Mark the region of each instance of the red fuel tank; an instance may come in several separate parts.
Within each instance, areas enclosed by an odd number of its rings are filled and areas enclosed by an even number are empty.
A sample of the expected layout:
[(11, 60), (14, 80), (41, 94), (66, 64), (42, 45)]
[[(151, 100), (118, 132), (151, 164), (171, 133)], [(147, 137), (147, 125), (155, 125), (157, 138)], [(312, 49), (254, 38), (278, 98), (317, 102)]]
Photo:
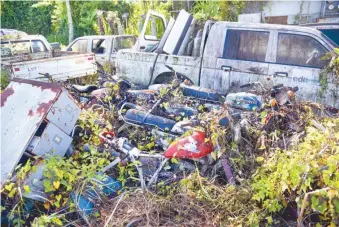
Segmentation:
[(164, 156), (167, 158), (199, 158), (207, 156), (207, 155), (213, 151), (213, 145), (210, 141), (206, 142), (205, 143), (206, 136), (204, 132), (198, 131), (194, 131), (192, 135), (186, 137), (178, 140), (170, 145), (169, 148), (165, 151)]

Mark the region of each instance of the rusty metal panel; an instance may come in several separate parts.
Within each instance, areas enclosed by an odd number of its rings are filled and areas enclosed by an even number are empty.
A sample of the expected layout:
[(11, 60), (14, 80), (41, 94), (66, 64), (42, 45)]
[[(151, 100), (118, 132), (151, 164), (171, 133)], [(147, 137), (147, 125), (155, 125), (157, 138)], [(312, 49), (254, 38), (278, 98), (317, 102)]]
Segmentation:
[(44, 130), (44, 131), (41, 136), (38, 143), (32, 151), (33, 154), (38, 155), (43, 157), (47, 154), (55, 155), (63, 157), (65, 154), (68, 148), (72, 142), (72, 138), (52, 123), (49, 123)]
[(23, 153), (49, 110), (62, 91), (61, 85), (21, 79), (16, 79), (11, 82), (1, 95), (1, 145), (1, 184), (5, 181), (10, 173), (11, 173), (19, 161)]
[(71, 97), (69, 96), (67, 92), (62, 92), (57, 100), (52, 107), (47, 116), (48, 120), (53, 123), (59, 128), (67, 134), (69, 135), (72, 131), (80, 114), (81, 110), (75, 103)]

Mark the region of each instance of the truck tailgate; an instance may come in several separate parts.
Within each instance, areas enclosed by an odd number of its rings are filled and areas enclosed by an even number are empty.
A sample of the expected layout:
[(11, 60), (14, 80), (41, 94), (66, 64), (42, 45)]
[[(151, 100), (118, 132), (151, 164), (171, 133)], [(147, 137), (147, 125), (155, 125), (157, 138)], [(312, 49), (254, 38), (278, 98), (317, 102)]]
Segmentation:
[(10, 64), (12, 72), (13, 77), (23, 78), (28, 79), (35, 79), (43, 76), (38, 73), (48, 73), (56, 80), (65, 80), (69, 78), (74, 78), (89, 75), (96, 73), (97, 68), (95, 64), (95, 55), (92, 53), (88, 53), (86, 54), (81, 54), (57, 57), (52, 58), (29, 61), (18, 62)]

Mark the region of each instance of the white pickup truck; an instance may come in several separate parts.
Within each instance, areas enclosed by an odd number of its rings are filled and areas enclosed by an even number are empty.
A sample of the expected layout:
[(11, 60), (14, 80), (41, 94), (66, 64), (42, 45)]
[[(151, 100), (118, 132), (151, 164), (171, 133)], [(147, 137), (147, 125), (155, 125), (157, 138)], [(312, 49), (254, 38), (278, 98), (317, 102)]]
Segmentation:
[(96, 36), (85, 36), (77, 38), (68, 45), (65, 50), (71, 52), (90, 53), (94, 53), (96, 58), (97, 62), (102, 65), (106, 62), (110, 62), (114, 64), (117, 51), (121, 49), (127, 49), (132, 48), (136, 41), (136, 37), (132, 35), (98, 35)]
[(85, 53), (83, 54), (59, 51), (54, 50), (43, 36), (39, 35), (28, 35), (9, 40), (3, 39), (1, 41), (1, 70), (6, 72), (9, 79), (15, 78), (34, 79), (41, 78), (43, 74), (47, 73), (52, 76), (56, 80), (66, 80), (72, 78), (82, 77), (96, 73), (97, 67), (95, 64), (95, 55), (92, 53)]
[[(269, 24), (248, 24), (233, 22), (218, 22), (208, 21), (204, 23), (204, 28), (200, 29), (196, 20), (185, 11), (181, 11), (175, 22), (170, 22), (165, 30), (156, 50), (152, 52), (143, 52), (131, 50), (120, 50), (116, 57), (117, 75), (143, 87), (156, 83), (163, 83), (169, 81), (172, 74), (164, 65), (169, 65), (180, 74), (186, 76), (196, 85), (215, 90), (222, 94), (226, 94), (237, 89), (240, 85), (256, 81), (260, 81), (268, 88), (276, 84), (282, 83), (286, 86), (299, 86), (297, 96), (301, 99), (315, 101), (339, 108), (338, 94), (339, 90), (330, 82), (325, 96), (321, 98), (317, 95), (320, 87), (319, 78), (319, 73), (326, 63), (321, 58), (323, 54), (332, 51), (337, 45), (318, 30), (306, 27)], [(143, 31), (138, 39), (147, 39)], [(145, 21), (144, 28), (146, 28), (149, 21)], [(163, 20), (159, 16), (157, 19)]]

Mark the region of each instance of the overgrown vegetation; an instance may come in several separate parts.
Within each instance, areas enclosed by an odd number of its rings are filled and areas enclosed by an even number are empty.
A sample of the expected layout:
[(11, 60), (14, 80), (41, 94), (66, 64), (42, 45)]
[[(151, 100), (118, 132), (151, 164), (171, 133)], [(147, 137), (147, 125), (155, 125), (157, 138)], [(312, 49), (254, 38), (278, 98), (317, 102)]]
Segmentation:
[(291, 150), (271, 149), (266, 157), (257, 156), (257, 160), (260, 164), (253, 176), (245, 180), (241, 185), (233, 186), (226, 186), (220, 185), (214, 181), (201, 177), (199, 172), (189, 176), (175, 185), (163, 187), (166, 191), (159, 189), (162, 193), (158, 194), (147, 193), (143, 194), (139, 191), (130, 192), (122, 198), (115, 198), (113, 202), (106, 205), (110, 208), (117, 207), (114, 220), (110, 223), (114, 226), (122, 226), (127, 224), (132, 220), (140, 220), (140, 225), (148, 224), (153, 226), (168, 225), (229, 226), (257, 226), (261, 225), (276, 226), (286, 225), (297, 226), (297, 218), (310, 223), (317, 223), (317, 226), (337, 226), (339, 219), (339, 135), (339, 119), (324, 119), (323, 124), (326, 129), (323, 131), (312, 126), (307, 127), (305, 138), (297, 143)]
[[(46, 0), (40, 1), (7, 1), (1, 0), (1, 16), (2, 28), (11, 28), (26, 32), (29, 34), (39, 34), (43, 35), (51, 42), (60, 42), (66, 46), (68, 43), (68, 22), (67, 18), (66, 5), (64, 1), (50, 1)], [(71, 7), (71, 11), (74, 27), (74, 37), (99, 34), (99, 28), (97, 22), (97, 10), (108, 11), (113, 11), (122, 23), (122, 14), (128, 13), (127, 27), (125, 29), (125, 34), (131, 34), (138, 35), (140, 31), (139, 25), (142, 21), (141, 16), (147, 14), (148, 10), (154, 10), (165, 15), (168, 18), (174, 15), (173, 10), (173, 1), (162, 1), (158, 0), (148, 1), (113, 1), (70, 1)], [(239, 0), (232, 1), (195, 1), (191, 10), (194, 16), (198, 19), (206, 19), (236, 21), (238, 15), (244, 7), (244, 2)], [(109, 27), (106, 21), (104, 20), (105, 31), (110, 31)]]
[[(18, 226), (61, 226), (65, 225), (84, 226), (125, 226), (132, 223), (142, 226), (318, 226), (339, 226), (339, 119), (323, 114), (324, 109), (313, 103), (296, 102), (290, 107), (283, 106), (273, 111), (270, 107), (263, 110), (244, 114), (243, 119), (247, 120), (248, 130), (242, 129), (242, 140), (237, 142), (233, 131), (236, 120), (232, 119), (227, 107), (220, 105), (220, 109), (215, 111), (204, 111), (206, 107), (203, 102), (196, 106), (200, 123), (194, 129), (204, 131), (208, 136), (207, 142), (211, 141), (216, 149), (211, 153), (209, 162), (215, 162), (222, 157), (226, 157), (231, 166), (236, 183), (232, 185), (219, 169), (201, 171), (198, 161), (193, 162), (196, 170), (181, 178), (170, 184), (160, 180), (154, 190), (144, 192), (139, 189), (139, 181), (135, 167), (139, 162), (123, 162), (106, 172), (102, 173), (104, 167), (115, 159), (112, 148), (100, 141), (99, 133), (105, 131), (117, 131), (119, 124), (117, 110), (113, 105), (108, 111), (101, 107), (84, 110), (77, 123), (82, 130), (75, 138), (73, 153), (64, 158), (49, 155), (43, 160), (39, 157), (29, 159), (25, 165), (16, 167), (16, 178), (6, 182), (1, 192), (1, 214), (8, 219), (1, 223)], [(126, 32), (137, 34), (140, 17), (150, 8), (170, 16), (171, 2), (156, 1), (122, 2), (97, 2), (71, 2), (77, 36), (97, 33), (95, 14), (96, 9), (117, 11), (120, 18), (123, 12), (131, 12)], [(25, 7), (29, 8), (28, 17), (38, 16), (36, 11), (48, 9), (53, 12), (50, 18), (42, 16), (36, 21), (49, 21), (57, 35), (50, 37), (51, 31), (42, 29), (39, 33), (49, 36), (49, 40), (67, 42), (67, 21), (64, 2), (43, 2), (27, 2), (1, 2), (1, 17), (19, 12)], [(235, 20), (238, 14), (244, 6), (242, 1), (218, 2), (200, 1), (195, 3), (192, 11), (197, 19)], [(150, 154), (155, 153), (155, 138), (146, 130), (134, 127), (126, 129), (125, 135), (134, 146)], [(334, 52), (325, 56), (330, 62), (321, 75), (322, 92), (333, 87), (328, 87), (328, 81), (332, 79), (337, 89), (339, 84), (339, 50), (334, 48)], [(43, 165), (43, 191), (48, 197), (36, 202), (23, 198), (33, 190), (26, 180), (31, 174), (38, 173)], [(75, 201), (74, 195), (82, 195), (86, 193), (95, 194), (95, 205), (91, 214), (85, 215)], [(189, 105), (195, 102), (191, 100), (185, 101), (182, 94), (178, 89), (170, 93), (172, 99), (162, 102), (161, 108), (174, 106), (179, 103)], [(117, 190), (114, 196), (105, 194), (103, 181), (109, 176), (121, 182), (122, 190)], [(106, 104), (118, 95), (119, 85), (112, 85), (110, 95), (105, 97)], [(35, 24), (18, 25), (22, 18), (12, 19), (20, 30), (26, 31)], [(147, 109), (152, 108), (152, 103), (137, 99), (135, 103)], [(221, 127), (219, 121), (223, 117), (230, 117), (230, 127)], [(8, 84), (6, 75), (1, 72), (1, 90)], [(174, 121), (187, 120), (184, 116), (170, 116)], [(113, 73), (111, 65), (103, 65), (105, 71)], [(168, 90), (161, 88), (159, 96), (163, 97)], [(170, 162), (175, 166), (180, 162), (173, 157)], [(274, 119), (272, 124), (266, 128), (268, 119)], [(192, 135), (192, 129), (182, 136)], [(6, 17), (4, 25), (9, 26), (8, 22)]]
[[(114, 130), (115, 113), (105, 112), (101, 109), (83, 111), (78, 125), (85, 130), (75, 142), (76, 149), (72, 157), (64, 158), (50, 156), (43, 161), (36, 159), (19, 168), (17, 182), (8, 182), (2, 190), (3, 208), (11, 212), (7, 214), (9, 222), (19, 225), (31, 223), (35, 226), (75, 224), (83, 225), (85, 221), (88, 225), (101, 226), (108, 223), (113, 226), (123, 226), (137, 219), (139, 224), (156, 226), (163, 225), (233, 226), (281, 226), (287, 222), (289, 226), (296, 226), (298, 222), (335, 226), (339, 222), (339, 119), (321, 117), (312, 113), (311, 105), (304, 103), (298, 109), (288, 112), (284, 109), (285, 117), (296, 111), (300, 117), (298, 123), (301, 128), (307, 124), (305, 133), (292, 135), (298, 137), (292, 145), (284, 140), (285, 145), (279, 146), (280, 138), (290, 138), (281, 125), (275, 125), (275, 130), (266, 135), (265, 147), (261, 145), (262, 135), (260, 121), (249, 137), (243, 135), (252, 145), (244, 143), (227, 143), (233, 139), (229, 131), (218, 126), (216, 119), (228, 113), (222, 110), (222, 114), (202, 113), (199, 117), (211, 123), (201, 126), (210, 135), (214, 145), (219, 144), (222, 149), (213, 153), (212, 158), (217, 159), (224, 155), (228, 156), (238, 185), (227, 184), (216, 177), (205, 175), (197, 168), (195, 172), (185, 177), (181, 181), (169, 185), (159, 181), (156, 191), (144, 193), (134, 187), (138, 187), (137, 173), (133, 162), (113, 168), (108, 174), (121, 182), (125, 192), (118, 192), (116, 197), (111, 200), (101, 191), (99, 182), (105, 178), (107, 174), (100, 174), (104, 166), (114, 160), (107, 146), (102, 145), (98, 136), (101, 130)], [(45, 164), (43, 185), (44, 191), (48, 196), (48, 200), (31, 204), (31, 200), (23, 199), (22, 195), (30, 192), (31, 188), (24, 180), (29, 172), (38, 170), (41, 164)], [(73, 193), (81, 194), (94, 189), (99, 196), (93, 214), (81, 217), (75, 212), (80, 210), (74, 202)], [(144, 150), (152, 153), (155, 145), (147, 133), (135, 129), (131, 140)], [(114, 208), (114, 219), (110, 218)], [(181, 95), (175, 94), (179, 101)], [(315, 127), (313, 121), (319, 122)]]
[(52, 5), (46, 5), (40, 8), (35, 8), (31, 6), (39, 1), (7, 1), (1, 0), (0, 4), (1, 8), (1, 28), (8, 28), (15, 29), (26, 32), (30, 34), (39, 34), (47, 36), (53, 33), (52, 26), (52, 14), (54, 6)]
[(321, 59), (329, 62), (321, 72), (319, 76), (320, 83), (320, 87), (319, 94), (323, 99), (325, 94), (329, 94), (334, 97), (334, 104), (339, 101), (339, 48), (334, 48), (333, 52), (328, 53)]
[(198, 19), (208, 20), (209, 19), (213, 20), (232, 21), (237, 21), (237, 17), (238, 15), (244, 7), (246, 2), (238, 0), (234, 0), (232, 1), (199, 1), (195, 2), (193, 9), (192, 9), (194, 17)]
[(4, 90), (7, 86), (9, 83), (8, 73), (5, 71), (1, 70), (1, 79), (0, 83), (1, 87), (1, 90)]
[[(303, 141), (290, 150), (282, 150), (278, 149), (271, 153), (267, 154), (263, 163), (254, 175), (252, 186), (254, 193), (253, 198), (262, 204), (261, 207), (265, 210), (267, 214), (274, 214), (290, 206), (297, 210), (296, 217), (301, 214), (301, 219), (312, 219), (312, 215), (317, 214), (322, 225), (327, 225), (336, 226), (339, 215), (339, 132), (339, 119), (328, 119), (323, 122), (326, 129), (322, 131), (311, 126), (306, 129), (307, 135)], [(316, 191), (306, 203), (302, 203), (306, 199), (308, 194)]]

